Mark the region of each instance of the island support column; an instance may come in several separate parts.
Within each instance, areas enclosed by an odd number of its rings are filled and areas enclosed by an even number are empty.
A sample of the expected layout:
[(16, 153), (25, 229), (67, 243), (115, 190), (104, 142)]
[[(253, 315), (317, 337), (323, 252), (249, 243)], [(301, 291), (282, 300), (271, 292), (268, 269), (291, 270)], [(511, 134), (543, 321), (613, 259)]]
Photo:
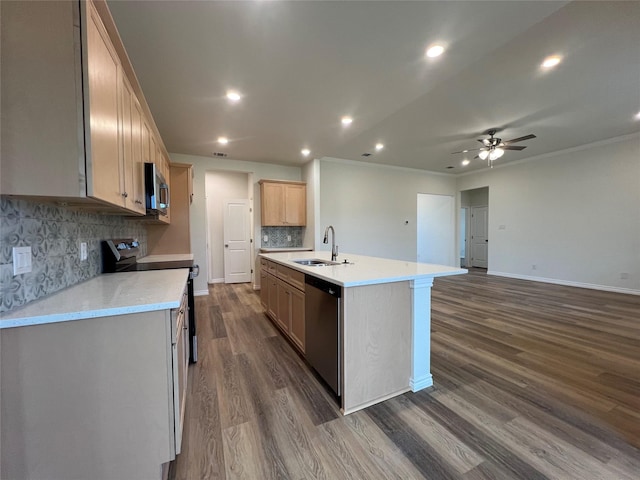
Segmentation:
[(410, 386), (413, 392), (418, 391), (433, 385), (433, 380), (430, 369), (430, 361), (431, 333), (430, 329), (431, 325), (431, 288), (433, 284), (433, 278), (419, 278), (411, 281), (410, 285), (412, 294), (412, 371), (410, 381)]

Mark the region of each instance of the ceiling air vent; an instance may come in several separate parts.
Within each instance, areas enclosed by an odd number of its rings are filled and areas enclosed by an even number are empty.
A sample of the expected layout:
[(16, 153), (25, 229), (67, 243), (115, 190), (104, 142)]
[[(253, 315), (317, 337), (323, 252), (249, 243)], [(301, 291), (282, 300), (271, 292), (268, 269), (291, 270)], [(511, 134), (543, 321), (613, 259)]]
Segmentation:
[(372, 155), (371, 153), (364, 153), (360, 156), (367, 157), (368, 157)]
[(214, 152), (211, 154), (215, 157), (226, 157), (228, 156), (227, 153), (219, 152)]

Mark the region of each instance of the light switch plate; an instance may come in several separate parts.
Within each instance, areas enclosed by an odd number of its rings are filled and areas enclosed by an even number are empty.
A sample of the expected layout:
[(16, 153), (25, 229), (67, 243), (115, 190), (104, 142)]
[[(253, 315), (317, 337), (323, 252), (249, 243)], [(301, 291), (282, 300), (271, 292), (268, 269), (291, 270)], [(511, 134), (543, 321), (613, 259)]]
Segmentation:
[(80, 260), (83, 261), (87, 260), (88, 255), (87, 252), (87, 243), (85, 242), (81, 242), (80, 245)]
[(31, 246), (25, 247), (13, 247), (13, 275), (15, 276), (21, 274), (28, 273), (32, 271), (32, 265)]

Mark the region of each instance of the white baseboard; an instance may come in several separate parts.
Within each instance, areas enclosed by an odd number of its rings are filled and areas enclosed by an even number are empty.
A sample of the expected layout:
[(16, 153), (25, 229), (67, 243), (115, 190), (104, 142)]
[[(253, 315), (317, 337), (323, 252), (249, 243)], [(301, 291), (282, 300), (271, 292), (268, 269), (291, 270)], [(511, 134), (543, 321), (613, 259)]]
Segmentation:
[(541, 277), (530, 276), (503, 272), (487, 271), (487, 274), (497, 276), (525, 280), (562, 285), (567, 286), (597, 290), (634, 295), (640, 295), (640, 290), (631, 289), (627, 288), (578, 282)]
[(431, 374), (429, 374), (417, 379), (410, 378), (410, 385), (411, 391), (416, 392), (421, 390), (425, 388), (433, 386), (433, 378)]
[(208, 282), (209, 284), (224, 283), (224, 278), (215, 278), (217, 279), (209, 280)]
[(194, 291), (194, 296), (205, 296), (209, 294), (208, 290), (196, 290), (198, 291)]

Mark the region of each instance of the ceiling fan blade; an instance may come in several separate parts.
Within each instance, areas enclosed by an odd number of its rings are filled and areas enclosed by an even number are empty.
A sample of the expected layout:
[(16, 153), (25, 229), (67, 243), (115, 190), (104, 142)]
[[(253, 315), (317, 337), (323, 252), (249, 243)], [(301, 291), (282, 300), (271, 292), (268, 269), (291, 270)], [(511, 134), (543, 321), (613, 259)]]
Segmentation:
[(500, 147), (504, 150), (518, 150), (518, 151), (522, 150), (526, 148), (526, 146), (513, 146), (507, 145)]
[(506, 141), (502, 142), (507, 145), (512, 143), (516, 143), (530, 139), (536, 138), (536, 135), (532, 134), (529, 134), (529, 135)]

